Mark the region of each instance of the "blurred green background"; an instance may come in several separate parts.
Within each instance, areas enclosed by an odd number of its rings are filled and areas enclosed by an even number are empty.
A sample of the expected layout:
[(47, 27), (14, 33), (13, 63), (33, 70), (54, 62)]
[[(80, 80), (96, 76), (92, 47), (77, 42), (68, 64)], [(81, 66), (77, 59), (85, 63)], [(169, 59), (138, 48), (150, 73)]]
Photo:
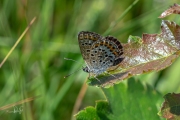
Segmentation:
[[(81, 70), (78, 72), (65, 79), (63, 77), (82, 67), (83, 61), (79, 48), (77, 38), (77, 33), (83, 30), (96, 32), (103, 35), (103, 34), (122, 14), (133, 2), (134, 0), (68, 0), (0, 0), (0, 60), (1, 62), (33, 17), (37, 17), (35, 22), (0, 70), (0, 107), (16, 102), (20, 100), (34, 96), (40, 95), (42, 96), (31, 102), (26, 103), (23, 108), (25, 109), (21, 114), (17, 113), (7, 113), (6, 110), (0, 112), (0, 120), (68, 120), (73, 119), (73, 108), (76, 113), (87, 106), (94, 106), (96, 100), (104, 100), (105, 98), (101, 90), (97, 87), (87, 86), (82, 87), (87, 77), (89, 75)], [(161, 19), (158, 19), (158, 16), (171, 5), (178, 2), (178, 0), (139, 0), (139, 2), (129, 10), (123, 19), (111, 30), (109, 34), (114, 36), (119, 39), (122, 43), (126, 43), (129, 35), (138, 36), (142, 37), (142, 33), (161, 33), (160, 29)], [(180, 78), (180, 59), (178, 59), (168, 68), (159, 72), (155, 72), (147, 74), (140, 75), (136, 77), (141, 79), (144, 84), (149, 84), (156, 90), (164, 94), (171, 92), (180, 92), (180, 86), (179, 88)], [(180, 23), (179, 16), (177, 15), (171, 15), (170, 17), (164, 18)], [(80, 92), (84, 91), (84, 95), (81, 93), (80, 107), (76, 108), (75, 103)], [(71, 61), (64, 60), (64, 57), (76, 60), (78, 63)], [(12, 110), (15, 108), (11, 108), (7, 110)]]

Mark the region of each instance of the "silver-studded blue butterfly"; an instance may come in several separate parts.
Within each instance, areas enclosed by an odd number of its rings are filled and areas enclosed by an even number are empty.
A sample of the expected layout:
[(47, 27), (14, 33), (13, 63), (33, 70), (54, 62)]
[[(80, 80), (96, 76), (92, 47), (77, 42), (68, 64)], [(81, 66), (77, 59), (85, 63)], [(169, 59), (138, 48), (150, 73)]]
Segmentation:
[(86, 67), (83, 68), (83, 71), (94, 74), (96, 76), (104, 72), (109, 68), (113, 66), (115, 66), (122, 62), (124, 58), (122, 57), (123, 53), (123, 47), (119, 41), (114, 37), (111, 36), (103, 37), (100, 35), (96, 33), (87, 31), (81, 31), (78, 35), (78, 39), (79, 45), (81, 52), (82, 56), (86, 63)]

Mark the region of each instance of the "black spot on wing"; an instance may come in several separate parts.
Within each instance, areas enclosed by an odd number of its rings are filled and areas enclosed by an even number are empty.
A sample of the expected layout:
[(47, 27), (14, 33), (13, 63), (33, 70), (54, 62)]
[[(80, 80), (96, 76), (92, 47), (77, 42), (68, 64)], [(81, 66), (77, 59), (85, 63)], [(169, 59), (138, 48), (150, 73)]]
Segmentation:
[(113, 64), (113, 66), (115, 66), (122, 62), (124, 58), (119, 58), (115, 60)]

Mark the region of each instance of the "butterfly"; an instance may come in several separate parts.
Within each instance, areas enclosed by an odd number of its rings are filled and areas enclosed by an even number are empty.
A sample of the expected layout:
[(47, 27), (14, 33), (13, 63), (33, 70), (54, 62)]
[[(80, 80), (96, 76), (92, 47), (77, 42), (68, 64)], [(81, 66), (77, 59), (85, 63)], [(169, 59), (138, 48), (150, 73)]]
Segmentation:
[(122, 62), (124, 58), (122, 57), (123, 53), (123, 47), (119, 41), (114, 37), (111, 36), (103, 37), (100, 35), (96, 33), (87, 31), (80, 31), (78, 35), (78, 40), (81, 53), (86, 65), (87, 66), (83, 67), (83, 71), (85, 72), (94, 74), (96, 76), (103, 73), (103, 72), (107, 71), (107, 69), (113, 66), (115, 66)]

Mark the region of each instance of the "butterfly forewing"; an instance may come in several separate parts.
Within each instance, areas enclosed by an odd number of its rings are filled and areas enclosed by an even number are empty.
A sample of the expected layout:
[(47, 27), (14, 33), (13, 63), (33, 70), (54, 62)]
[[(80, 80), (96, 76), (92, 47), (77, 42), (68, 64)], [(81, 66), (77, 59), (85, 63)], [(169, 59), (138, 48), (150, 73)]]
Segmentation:
[(78, 40), (81, 52), (82, 55), (84, 60), (85, 60), (86, 63), (88, 63), (90, 59), (90, 55), (89, 57), (91, 49), (93, 43), (102, 38), (103, 37), (98, 34), (93, 32), (83, 31), (81, 31), (78, 35)]

